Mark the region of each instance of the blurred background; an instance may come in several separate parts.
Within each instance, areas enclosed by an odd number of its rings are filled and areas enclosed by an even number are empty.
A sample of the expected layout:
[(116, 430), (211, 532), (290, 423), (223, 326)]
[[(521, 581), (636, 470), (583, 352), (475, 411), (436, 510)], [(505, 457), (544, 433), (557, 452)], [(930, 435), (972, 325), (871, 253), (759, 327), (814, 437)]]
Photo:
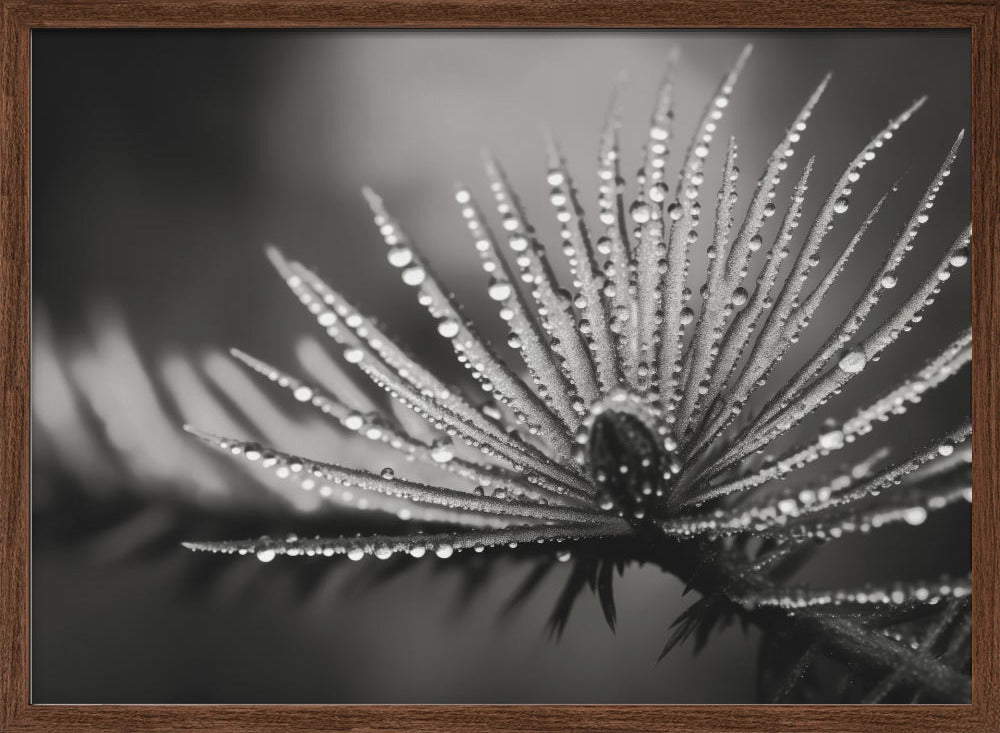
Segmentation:
[[(291, 531), (330, 534), (391, 526), (349, 508), (330, 515), (206, 451), (177, 429), (186, 420), (210, 431), (257, 439), (313, 458), (365, 465), (366, 447), (234, 366), (224, 352), (233, 345), (280, 366), (340, 384), (344, 366), (262, 256), (266, 242), (313, 266), (450, 381), (465, 385), (466, 377), (390, 266), (359, 191), (363, 184), (377, 189), (487, 336), (502, 345), (505, 331), (485, 293), (485, 278), (452, 196), (458, 180), (486, 199), (480, 152), (487, 145), (506, 166), (544, 241), (559, 241), (547, 200), (542, 124), (558, 136), (587, 202), (595, 200), (597, 138), (616, 84), (624, 104), (623, 169), (628, 179), (639, 166), (644, 129), (671, 47), (680, 48), (675, 131), (685, 141), (722, 75), (747, 41), (756, 46), (715, 139), (737, 135), (745, 194), (805, 99), (828, 70), (834, 76), (786, 173), (786, 192), (810, 154), (817, 156), (805, 218), (809, 219), (848, 161), (889, 118), (926, 93), (930, 100), (869, 167), (828, 246), (838, 253), (879, 195), (900, 182), (830, 299), (776, 378), (789, 374), (860, 293), (969, 115), (969, 37), (961, 32), (437, 32), (59, 31), (33, 35), (33, 703), (336, 702), (381, 703), (734, 703), (755, 701), (757, 636), (731, 628), (695, 657), (689, 645), (654, 664), (672, 621), (690, 602), (676, 580), (649, 568), (632, 568), (616, 586), (620, 628), (612, 635), (594, 598), (580, 600), (560, 642), (549, 641), (544, 626), (560, 587), (558, 570), (516, 614), (499, 614), (528, 567), (507, 559), (470, 603), (462, 577), (431, 558), (375, 587), (367, 587), (373, 564), (282, 558), (265, 566), (248, 559), (195, 556), (178, 547), (179, 540), (237, 538)], [(833, 543), (810, 570), (817, 582), (853, 584), (968, 570), (968, 507), (933, 514), (925, 525)], [(830, 407), (846, 418), (853, 404), (884, 392), (893, 375), (916, 368), (969, 322), (968, 270), (954, 276), (916, 334), (905, 337)], [(928, 270), (969, 219), (969, 148), (966, 144), (899, 279), (902, 284)], [(901, 452), (958, 424), (970, 401), (967, 371), (876, 437)], [(706, 175), (705, 206), (712, 204), (724, 145), (717, 143)]]

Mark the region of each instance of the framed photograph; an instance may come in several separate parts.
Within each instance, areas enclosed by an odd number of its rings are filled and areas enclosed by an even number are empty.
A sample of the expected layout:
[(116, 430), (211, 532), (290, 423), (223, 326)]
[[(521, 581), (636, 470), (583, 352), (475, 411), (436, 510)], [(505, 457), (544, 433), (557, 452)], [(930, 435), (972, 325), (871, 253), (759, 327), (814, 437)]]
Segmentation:
[(257, 2), (0, 0), (2, 204), (0, 547), (0, 731), (968, 731), (1000, 731), (998, 599), (998, 281), (1000, 1), (815, 2)]

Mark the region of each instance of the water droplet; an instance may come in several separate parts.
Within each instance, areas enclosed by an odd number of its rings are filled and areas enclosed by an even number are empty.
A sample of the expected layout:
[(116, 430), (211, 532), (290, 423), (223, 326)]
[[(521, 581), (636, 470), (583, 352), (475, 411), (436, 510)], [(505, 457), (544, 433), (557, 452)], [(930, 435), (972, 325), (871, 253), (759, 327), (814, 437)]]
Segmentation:
[(365, 552), (363, 548), (358, 546), (356, 546), (349, 549), (346, 554), (349, 560), (354, 561), (359, 561), (365, 556)]
[(666, 199), (668, 191), (667, 185), (659, 181), (651, 186), (648, 191), (648, 196), (652, 202), (661, 203)]
[(390, 467), (386, 467), (381, 470), (380, 475), (383, 479), (388, 480), (394, 480), (395, 476), (394, 470)]
[(643, 224), (649, 221), (651, 217), (652, 211), (651, 207), (646, 203), (641, 201), (637, 201), (631, 205), (629, 212), (632, 219), (639, 224)]
[(798, 505), (794, 499), (786, 498), (778, 502), (777, 505), (779, 512), (786, 515), (794, 515), (798, 509)]
[(444, 463), (451, 461), (454, 455), (450, 444), (448, 441), (440, 440), (433, 442), (431, 450), (431, 457), (435, 462)]
[(458, 322), (453, 319), (448, 318), (441, 320), (438, 324), (437, 329), (440, 335), (446, 338), (452, 338), (458, 335), (460, 328)]
[(849, 200), (845, 197), (839, 197), (834, 203), (833, 208), (834, 212), (839, 214), (844, 213), (848, 210), (849, 206)]
[(882, 277), (881, 282), (882, 287), (887, 289), (891, 289), (895, 287), (899, 279), (892, 273), (887, 273)]
[(354, 364), (360, 363), (364, 357), (364, 352), (359, 348), (349, 348), (344, 351), (344, 359), (348, 362)]
[(749, 295), (746, 289), (739, 287), (732, 294), (731, 302), (737, 307), (745, 305), (747, 303)]
[(271, 561), (275, 558), (277, 553), (275, 548), (275, 544), (269, 536), (265, 535), (259, 538), (254, 544), (254, 552), (258, 560), (265, 563)]
[(867, 363), (867, 358), (864, 352), (860, 350), (852, 350), (845, 354), (840, 360), (838, 365), (841, 370), (846, 373), (857, 373), (863, 370)]
[(953, 453), (955, 448), (954, 443), (947, 441), (941, 444), (938, 448), (938, 453), (943, 457), (949, 456)]
[(923, 507), (911, 507), (903, 512), (903, 520), (908, 524), (912, 526), (917, 526), (923, 524), (927, 518), (927, 510)]
[(827, 450), (834, 450), (842, 448), (844, 445), (844, 435), (842, 431), (838, 430), (833, 430), (819, 436), (819, 443), (821, 447)]
[(364, 424), (364, 417), (359, 413), (353, 412), (350, 413), (343, 419), (342, 424), (348, 429), (354, 431), (361, 429)]
[(684, 213), (683, 208), (680, 204), (675, 202), (668, 207), (667, 212), (672, 221), (678, 221), (682, 218)]
[(394, 267), (404, 267), (412, 262), (413, 254), (409, 248), (403, 247), (394, 247), (389, 250), (387, 258), (390, 264)]
[(510, 297), (512, 290), (510, 283), (505, 281), (495, 280), (488, 287), (488, 296), (495, 301), (503, 301)]
[(441, 544), (435, 549), (435, 553), (439, 558), (444, 559), (448, 558), (454, 553), (454, 549), (451, 545), (445, 544)]
[(298, 387), (292, 392), (295, 399), (302, 402), (306, 402), (312, 399), (313, 395), (313, 390), (307, 386), (303, 385)]
[(413, 286), (417, 286), (424, 282), (426, 274), (423, 268), (417, 265), (406, 268), (401, 275), (402, 280), (406, 285)]
[(554, 186), (559, 186), (563, 184), (565, 180), (563, 173), (559, 170), (554, 169), (549, 172), (547, 176), (547, 181), (549, 185)]

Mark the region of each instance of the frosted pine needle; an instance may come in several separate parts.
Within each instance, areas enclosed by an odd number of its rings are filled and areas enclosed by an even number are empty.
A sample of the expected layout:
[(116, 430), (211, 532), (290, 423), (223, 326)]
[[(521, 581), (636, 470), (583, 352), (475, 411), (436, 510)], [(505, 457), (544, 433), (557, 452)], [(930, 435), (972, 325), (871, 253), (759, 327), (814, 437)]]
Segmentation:
[[(185, 543), (190, 549), (274, 559), (278, 556), (424, 557), (529, 547), (563, 561), (591, 543), (618, 542), (616, 560), (579, 560), (564, 599), (590, 578), (612, 622), (611, 569), (624, 547), (639, 562), (657, 562), (701, 590), (709, 604), (720, 598), (759, 615), (794, 610), (801, 625), (830, 633), (807, 647), (796, 670), (820, 648), (881, 667), (899, 663), (888, 690), (931, 675), (940, 694), (962, 697), (968, 686), (957, 670), (892, 638), (915, 638), (902, 631), (882, 633), (866, 648), (843, 636), (845, 620), (822, 615), (832, 607), (928, 606), (969, 595), (968, 580), (901, 583), (885, 588), (814, 590), (782, 585), (778, 569), (806, 546), (893, 524), (921, 525), (931, 512), (971, 498), (968, 467), (971, 424), (941, 425), (938, 438), (912, 454), (900, 454), (874, 441), (865, 459), (816, 479), (804, 469), (852, 444), (889, 437), (880, 425), (908, 412), (923, 396), (960, 372), (971, 357), (971, 331), (963, 330), (922, 367), (839, 420), (826, 406), (918, 322), (954, 270), (968, 262), (971, 230), (957, 232), (949, 248), (921, 235), (962, 145), (960, 132), (862, 294), (783, 385), (771, 385), (774, 367), (786, 360), (860, 247), (879, 248), (867, 235), (889, 194), (867, 202), (854, 192), (860, 179), (925, 100), (916, 100), (863, 143), (807, 222), (814, 159), (796, 169), (794, 153), (806, 138), (831, 77), (821, 79), (770, 154), (746, 204), (738, 199), (739, 143), (730, 137), (715, 162), (712, 147), (750, 50), (746, 48), (708, 102), (692, 139), (681, 147), (673, 119), (675, 58), (655, 101), (637, 178), (630, 182), (620, 173), (620, 104), (614, 100), (599, 142), (597, 218), (591, 222), (568, 163), (552, 133), (546, 134), (547, 185), (571, 279), (563, 284), (509, 177), (491, 154), (484, 161), (497, 227), (466, 186), (458, 185), (455, 198), (484, 272), (486, 297), (495, 303), (519, 363), (509, 363), (482, 335), (377, 193), (363, 190), (389, 261), (481, 390), (481, 395), (445, 382), (316, 273), (271, 247), (268, 257), (350, 365), (440, 434), (431, 443), (411, 434), (390, 414), (359, 411), (341, 398), (238, 350), (232, 356), (342, 427), (383, 445), (386, 453), (439, 470), (441, 486), (410, 480), (390, 466), (378, 473), (325, 463), (240, 440), (191, 431), (218, 450), (238, 455), (331, 502), (382, 511), (416, 523), (412, 534), (345, 538), (214, 540)], [(914, 247), (938, 251), (937, 264), (912, 283), (903, 282), (900, 265)], [(766, 459), (758, 457), (810, 417), (828, 415), (832, 420)], [(876, 306), (893, 289), (907, 294), (901, 305), (875, 320)], [(703, 187), (707, 171), (721, 169), (721, 186), (710, 205)], [(843, 214), (856, 206), (870, 213), (852, 232), (840, 223)], [(704, 280), (692, 277), (691, 257), (708, 257)], [(683, 151), (675, 176), (668, 173), (671, 150)], [(682, 618), (680, 637), (701, 621)], [(874, 633), (863, 618), (851, 634)], [(766, 543), (755, 552), (745, 538)], [(847, 244), (830, 250), (836, 236)]]

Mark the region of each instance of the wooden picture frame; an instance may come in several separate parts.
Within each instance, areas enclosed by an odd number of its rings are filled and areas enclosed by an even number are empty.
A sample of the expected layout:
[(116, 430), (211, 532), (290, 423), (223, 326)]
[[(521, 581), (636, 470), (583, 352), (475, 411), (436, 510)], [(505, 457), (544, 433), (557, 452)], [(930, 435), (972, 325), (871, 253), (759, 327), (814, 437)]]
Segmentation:
[[(909, 731), (987, 732), (1000, 730), (1000, 435), (1000, 375), (996, 347), (1000, 340), (1000, 51), (1000, 0), (485, 0), (366, 2), (353, 0), (0, 0), (2, 199), (0, 203), (0, 394), (4, 452), (0, 475), (0, 731), (204, 730), (209, 731), (296, 730), (503, 731), (551, 730), (598, 731)], [(137, 706), (31, 705), (29, 700), (30, 480), (30, 131), (31, 31), (44, 28), (275, 28), (953, 28), (970, 31), (972, 55), (972, 215), (976, 241), (972, 254), (974, 355), (973, 360), (974, 479), (977, 489), (973, 510), (974, 640), (973, 704), (953, 706), (496, 706), (279, 706), (275, 705)]]

